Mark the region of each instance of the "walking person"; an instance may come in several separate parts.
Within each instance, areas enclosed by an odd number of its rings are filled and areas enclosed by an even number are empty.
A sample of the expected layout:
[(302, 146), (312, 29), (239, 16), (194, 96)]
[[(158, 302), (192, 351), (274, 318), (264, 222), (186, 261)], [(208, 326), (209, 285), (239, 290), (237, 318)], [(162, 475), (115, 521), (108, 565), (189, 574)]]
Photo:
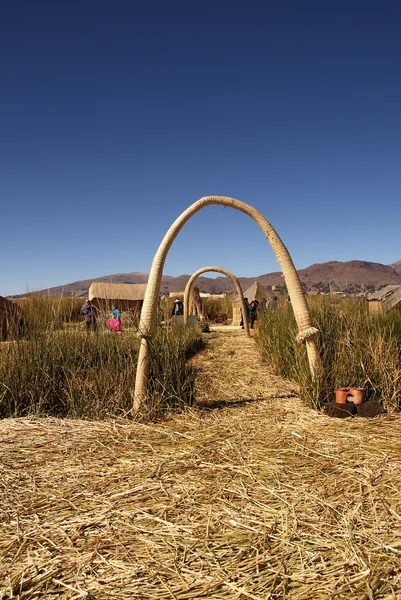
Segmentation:
[(81, 311), (84, 316), (84, 320), (86, 325), (86, 331), (88, 332), (92, 330), (93, 332), (96, 328), (96, 309), (88, 298), (82, 307)]
[(248, 313), (250, 325), (251, 330), (252, 329), (254, 328), (254, 324), (257, 319), (258, 314), (257, 316), (259, 305), (259, 301), (255, 299), (249, 305), (249, 309)]

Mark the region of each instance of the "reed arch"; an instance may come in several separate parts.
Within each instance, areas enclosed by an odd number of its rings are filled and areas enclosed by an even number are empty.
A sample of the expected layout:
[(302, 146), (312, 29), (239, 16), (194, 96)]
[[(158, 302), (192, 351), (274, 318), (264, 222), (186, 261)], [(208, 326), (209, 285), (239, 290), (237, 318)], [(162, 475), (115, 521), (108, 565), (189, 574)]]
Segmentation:
[(236, 289), (240, 302), (244, 325), (244, 330), (247, 336), (250, 336), (249, 322), (242, 289), (236, 276), (228, 271), (216, 266), (207, 266), (209, 267), (204, 267), (196, 271), (190, 278), (187, 283), (184, 294), (184, 322), (187, 323), (189, 310), (189, 300), (192, 287), (194, 282), (199, 275), (208, 272), (217, 272), (225, 275), (231, 279)]
[(146, 400), (149, 364), (149, 345), (148, 340), (152, 338), (156, 327), (157, 307), (164, 264), (169, 250), (177, 235), (186, 222), (203, 207), (214, 204), (234, 208), (250, 216), (261, 228), (272, 248), (282, 270), (294, 313), (298, 328), (297, 340), (305, 342), (311, 371), (314, 376), (320, 364), (315, 341), (317, 330), (312, 326), (309, 312), (299, 277), (289, 253), (276, 231), (263, 215), (253, 207), (239, 200), (223, 196), (208, 196), (200, 199), (188, 207), (172, 224), (165, 235), (154, 257), (151, 268), (142, 309), (139, 330), (139, 334), (141, 338), (136, 375), (133, 411), (138, 411), (143, 401)]

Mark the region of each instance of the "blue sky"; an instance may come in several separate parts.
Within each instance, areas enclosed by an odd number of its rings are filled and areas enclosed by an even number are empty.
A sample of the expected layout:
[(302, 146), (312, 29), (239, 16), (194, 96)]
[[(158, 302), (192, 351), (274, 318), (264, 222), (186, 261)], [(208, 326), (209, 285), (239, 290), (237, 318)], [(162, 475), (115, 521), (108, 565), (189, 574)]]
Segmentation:
[[(401, 205), (401, 4), (395, 1), (371, 2), (344, 2), (184, 3), (140, 3), (132, 2), (17, 0), (0, 5), (0, 201), (2, 209), (0, 295), (16, 294), (112, 273), (137, 271), (148, 272), (157, 246), (173, 220), (196, 199), (209, 194), (232, 196), (257, 207), (274, 226), (288, 248), (298, 269), (322, 261), (362, 259), (387, 264), (401, 259), (400, 227)], [(213, 263), (240, 276), (255, 276), (280, 269), (259, 228), (246, 215), (214, 205), (203, 210), (189, 221), (171, 248), (164, 274), (179, 275)]]

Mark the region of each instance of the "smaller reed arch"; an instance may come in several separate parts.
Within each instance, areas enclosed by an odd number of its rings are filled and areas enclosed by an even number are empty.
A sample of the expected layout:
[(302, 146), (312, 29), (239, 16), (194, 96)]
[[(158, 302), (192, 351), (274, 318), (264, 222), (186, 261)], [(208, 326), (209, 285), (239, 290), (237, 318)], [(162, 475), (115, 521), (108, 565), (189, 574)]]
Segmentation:
[(236, 276), (226, 270), (216, 266), (208, 266), (200, 269), (193, 273), (187, 283), (184, 294), (184, 323), (187, 323), (188, 319), (190, 294), (192, 289), (193, 284), (197, 277), (206, 272), (217, 272), (223, 274), (231, 279), (236, 289), (240, 301), (243, 318), (245, 334), (250, 337), (250, 333), (248, 316), (243, 294), (242, 289)]

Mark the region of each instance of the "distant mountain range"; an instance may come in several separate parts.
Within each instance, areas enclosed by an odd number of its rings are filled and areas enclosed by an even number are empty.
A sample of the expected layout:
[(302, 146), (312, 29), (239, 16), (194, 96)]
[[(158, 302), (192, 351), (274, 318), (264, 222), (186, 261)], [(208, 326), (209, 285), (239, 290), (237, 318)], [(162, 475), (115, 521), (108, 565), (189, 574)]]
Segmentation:
[[(333, 261), (324, 263), (319, 263), (298, 271), (302, 282), (306, 291), (317, 290), (324, 292), (344, 291), (349, 293), (376, 290), (388, 284), (401, 284), (401, 260), (389, 265), (364, 261), (354, 260), (346, 262)], [(85, 297), (92, 282), (127, 283), (127, 284), (146, 283), (148, 279), (148, 273), (132, 272), (105, 276), (97, 278), (79, 281), (60, 286), (54, 287), (36, 292), (43, 295), (60, 296)], [(200, 276), (197, 280), (197, 284), (201, 292), (220, 293), (233, 290), (232, 281), (225, 277), (218, 277), (214, 279)], [(241, 286), (244, 290), (256, 280), (265, 286), (273, 286), (284, 287), (284, 281), (281, 271), (257, 276), (239, 278)], [(190, 275), (186, 274), (177, 277), (163, 276), (161, 288), (161, 293), (169, 293), (173, 291), (183, 291)]]

